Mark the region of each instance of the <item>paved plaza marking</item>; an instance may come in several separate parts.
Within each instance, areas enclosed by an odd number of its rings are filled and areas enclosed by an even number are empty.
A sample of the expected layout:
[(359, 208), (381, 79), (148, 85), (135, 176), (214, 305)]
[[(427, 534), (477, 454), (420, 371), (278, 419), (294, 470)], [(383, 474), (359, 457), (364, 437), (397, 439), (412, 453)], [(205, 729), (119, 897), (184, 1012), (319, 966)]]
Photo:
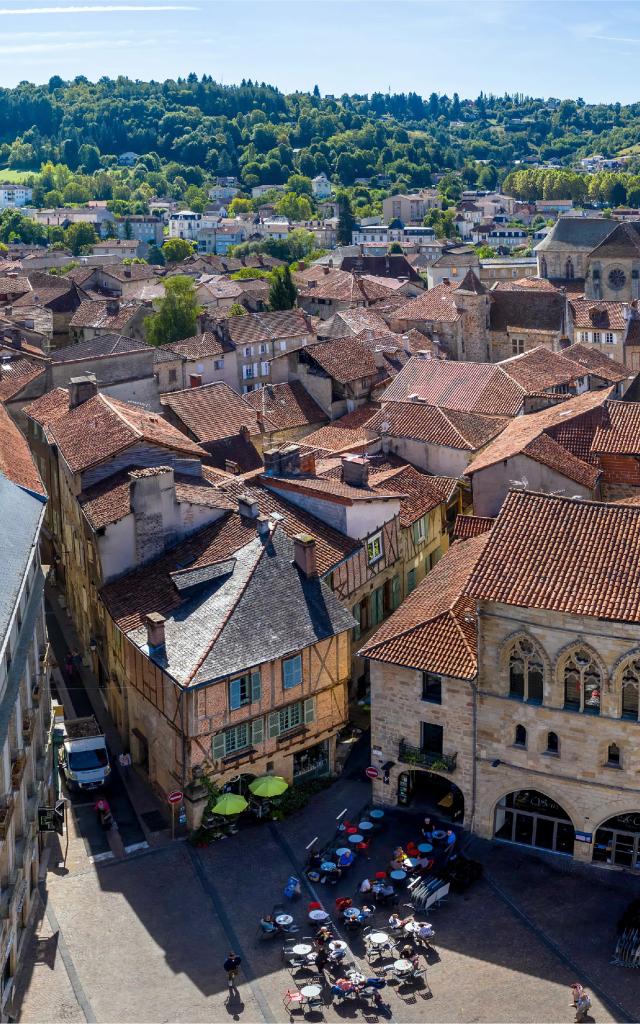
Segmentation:
[(229, 940), (229, 944), (237, 954), (241, 956), (243, 964), (243, 971), (252, 993), (266, 1024), (276, 1024), (276, 1019), (273, 1014), (249, 960), (246, 955), (230, 919), (226, 912), (215, 887), (208, 876), (196, 851), (188, 842), (186, 847), (198, 878), (204, 890), (209, 897), (219, 920)]
[(90, 1002), (84, 990), (67, 946), (53, 907), (47, 895), (46, 883), (41, 882), (38, 887), (40, 896), (50, 925), (53, 933), (58, 935), (58, 948), (77, 1002), (83, 1013), (87, 1024), (97, 1024), (97, 1019)]

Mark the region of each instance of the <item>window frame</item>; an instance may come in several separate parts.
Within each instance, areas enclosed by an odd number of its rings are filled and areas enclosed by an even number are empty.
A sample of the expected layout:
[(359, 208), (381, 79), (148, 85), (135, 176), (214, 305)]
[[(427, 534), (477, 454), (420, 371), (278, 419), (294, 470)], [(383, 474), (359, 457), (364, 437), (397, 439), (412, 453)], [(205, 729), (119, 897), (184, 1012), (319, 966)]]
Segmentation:
[(366, 542), (367, 560), (369, 565), (377, 564), (384, 556), (384, 550), (382, 530), (378, 530), (368, 538)]
[[(260, 702), (261, 696), (261, 675), (259, 670), (251, 670), (241, 675), (231, 678), (228, 683), (228, 705), (230, 711), (235, 711), (254, 703)], [(235, 703), (232, 698), (232, 694), (235, 687), (239, 687), (240, 701)], [(242, 696), (243, 686), (245, 690), (245, 697)]]
[[(438, 705), (442, 705), (442, 678), (440, 675), (422, 671), (422, 685), (421, 700), (427, 703)], [(428, 696), (431, 688), (432, 695)]]
[(521, 723), (516, 723), (513, 746), (520, 749), (527, 749), (527, 728)]
[[(281, 660), (281, 671), (282, 685), (283, 689), (288, 690), (302, 685), (303, 681), (303, 676), (302, 655), (300, 653)], [(286, 669), (294, 664), (297, 665), (298, 673), (298, 678), (292, 682), (286, 680), (287, 673)]]

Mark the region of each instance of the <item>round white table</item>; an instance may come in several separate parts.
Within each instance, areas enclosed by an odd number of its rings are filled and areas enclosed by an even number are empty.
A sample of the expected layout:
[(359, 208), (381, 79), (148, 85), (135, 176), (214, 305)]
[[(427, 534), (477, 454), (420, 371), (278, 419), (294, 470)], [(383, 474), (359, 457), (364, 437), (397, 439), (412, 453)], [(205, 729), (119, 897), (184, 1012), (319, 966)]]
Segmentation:
[(329, 918), (329, 914), (325, 911), (320, 909), (316, 909), (309, 912), (309, 920), (319, 923), (326, 922)]
[(368, 938), (371, 945), (376, 946), (383, 946), (389, 942), (389, 937), (387, 933), (381, 932), (375, 932), (370, 934)]
[(343, 915), (346, 919), (353, 919), (359, 917), (360, 913), (360, 909), (353, 907), (349, 907), (344, 910)]
[(321, 986), (314, 984), (310, 984), (301, 988), (300, 991), (305, 1000), (310, 1000), (315, 999), (320, 997), (322, 991)]
[(348, 949), (347, 948), (347, 943), (342, 940), (333, 940), (329, 942), (329, 949), (334, 952)]
[(303, 943), (293, 945), (292, 949), (292, 953), (297, 956), (306, 956), (314, 951), (311, 945)]
[(286, 927), (290, 926), (293, 922), (293, 916), (286, 914), (281, 914), (275, 917), (275, 923), (281, 926)]
[(394, 962), (393, 967), (395, 973), (400, 975), (404, 975), (409, 973), (412, 969), (412, 964), (409, 960), (405, 959), (399, 959)]
[(363, 835), (361, 834), (355, 833), (350, 835), (348, 841), (352, 844), (357, 844), (363, 842)]
[(420, 927), (419, 923), (415, 921), (410, 921), (405, 924), (404, 929), (405, 933), (409, 934), (413, 934), (417, 933)]
[(362, 832), (366, 832), (370, 830), (374, 827), (372, 822), (364, 820), (358, 823), (358, 829)]
[(365, 976), (356, 970), (351, 970), (347, 972), (348, 979), (355, 985), (363, 984), (366, 979)]

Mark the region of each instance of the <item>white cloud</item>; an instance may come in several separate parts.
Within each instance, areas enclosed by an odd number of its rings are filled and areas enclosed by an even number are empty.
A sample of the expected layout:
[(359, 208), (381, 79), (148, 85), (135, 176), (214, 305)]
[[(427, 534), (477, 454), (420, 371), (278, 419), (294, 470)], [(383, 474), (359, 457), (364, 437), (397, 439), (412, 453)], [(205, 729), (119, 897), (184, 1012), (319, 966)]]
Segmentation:
[(6, 8), (0, 8), (0, 17), (17, 17), (33, 15), (66, 14), (121, 13), (126, 12), (133, 13), (191, 11), (200, 10), (199, 6), (186, 4), (106, 4), (96, 3), (98, 4), (42, 6), (38, 7)]

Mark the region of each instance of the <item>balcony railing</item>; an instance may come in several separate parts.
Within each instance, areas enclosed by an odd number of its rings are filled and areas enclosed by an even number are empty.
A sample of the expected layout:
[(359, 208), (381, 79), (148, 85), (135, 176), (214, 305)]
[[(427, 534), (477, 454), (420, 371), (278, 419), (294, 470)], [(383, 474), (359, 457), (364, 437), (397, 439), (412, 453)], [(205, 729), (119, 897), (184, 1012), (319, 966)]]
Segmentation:
[(448, 754), (425, 751), (419, 747), (413, 746), (401, 740), (399, 746), (398, 758), (401, 763), (428, 768), (434, 771), (455, 772), (457, 764), (457, 752)]
[(14, 800), (12, 792), (0, 797), (0, 838), (5, 839), (8, 832), (14, 807)]

